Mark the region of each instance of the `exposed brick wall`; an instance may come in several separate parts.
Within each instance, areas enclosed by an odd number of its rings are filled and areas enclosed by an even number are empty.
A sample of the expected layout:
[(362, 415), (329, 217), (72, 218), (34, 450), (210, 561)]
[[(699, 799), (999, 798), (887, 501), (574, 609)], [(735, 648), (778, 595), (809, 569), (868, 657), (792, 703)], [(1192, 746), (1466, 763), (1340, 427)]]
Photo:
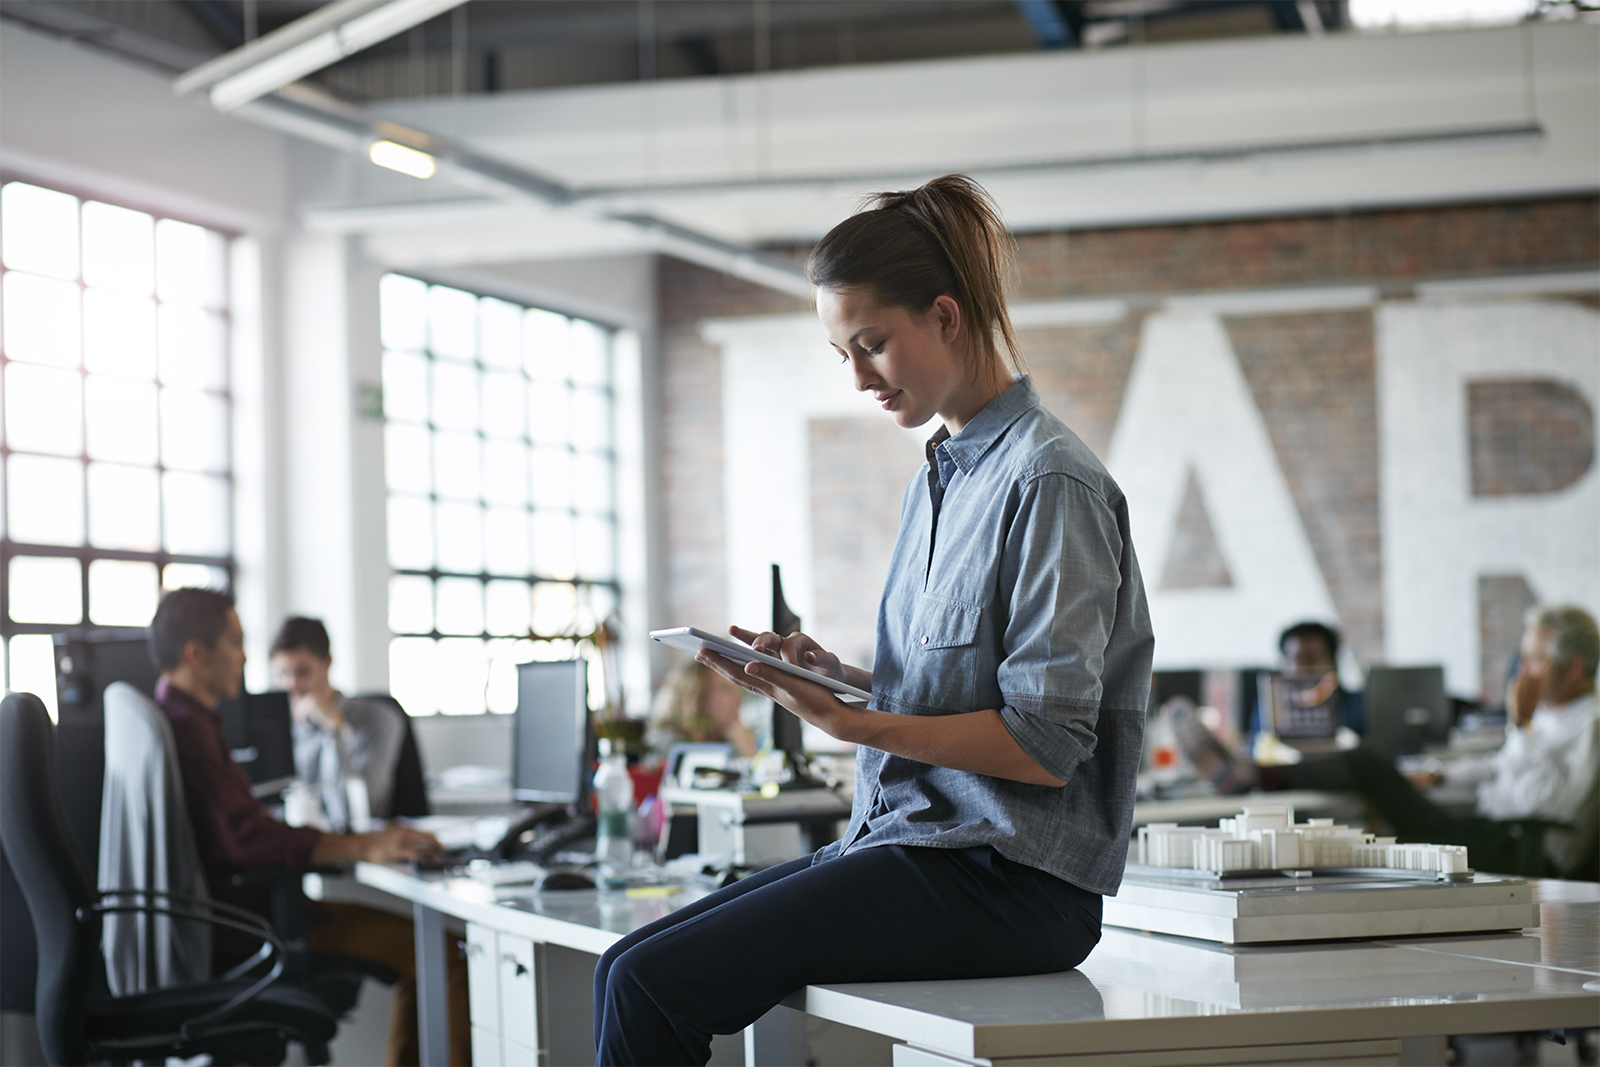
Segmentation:
[[(1374, 283), (1403, 298), (1415, 280), (1582, 269), (1600, 261), (1600, 202), (1590, 196), (1504, 204), (1484, 204), (1285, 218), (1020, 235), (1018, 239), (1021, 301), (1115, 294), (1133, 297), (1137, 309), (1171, 292)], [(1229, 318), (1226, 327), (1352, 647), (1367, 663), (1381, 658), (1383, 632), (1373, 320), (1368, 310)], [(660, 270), (668, 607), (674, 619), (720, 624), (726, 605), (723, 547), (721, 404), (719, 354), (699, 337), (703, 318), (805, 311), (806, 303), (669, 259)], [(817, 619), (858, 645), (874, 611), (888, 549), (853, 543), (848, 522), (893, 526), (906, 478), (906, 441), (876, 419), (817, 420), (811, 427)], [(1045, 403), (1104, 458), (1139, 344), (1142, 310), (1119, 322), (1023, 330), (1018, 338)], [(1482, 611), (1495, 620), (1484, 649), (1496, 663), (1506, 654), (1500, 618), (1519, 618), (1523, 598), (1503, 582), (1484, 585)], [(1227, 508), (1229, 501), (1205, 499), (1206, 509)]]
[(771, 314), (805, 310), (806, 302), (674, 259), (662, 258), (658, 275), (662, 458), (666, 616), (678, 623), (719, 629), (727, 624), (724, 545), (722, 396), (720, 351), (701, 337), (700, 322), (709, 317)]
[(1593, 467), (1595, 456), (1595, 412), (1585, 397), (1568, 383), (1545, 379), (1473, 381), (1468, 384), (1468, 416), (1472, 493), (1480, 497), (1554, 492), (1573, 484)]
[(1492, 275), (1592, 266), (1600, 257), (1600, 210), (1591, 196), (1507, 203), (1020, 235), (1018, 239), (1019, 297), (1028, 300), (1100, 294), (1155, 294), (1191, 290), (1255, 288)]
[(1379, 509), (1379, 463), (1372, 313), (1360, 311), (1230, 318), (1225, 321), (1238, 361), (1265, 421), (1269, 435), (1345, 631), (1345, 639), (1360, 660), (1371, 663), (1382, 655), (1382, 584)]
[(804, 621), (847, 663), (862, 665), (872, 661), (875, 640), (876, 608), (896, 539), (902, 494), (909, 478), (925, 461), (915, 439), (896, 427), (887, 417), (812, 419), (809, 424), (815, 619)]

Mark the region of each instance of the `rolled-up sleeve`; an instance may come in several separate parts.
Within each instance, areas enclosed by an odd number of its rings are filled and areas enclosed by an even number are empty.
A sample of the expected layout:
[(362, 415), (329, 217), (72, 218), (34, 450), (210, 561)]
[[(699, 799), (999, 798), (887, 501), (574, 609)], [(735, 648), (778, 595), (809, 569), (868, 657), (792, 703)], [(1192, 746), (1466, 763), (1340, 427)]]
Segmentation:
[(1002, 721), (1023, 750), (1051, 775), (1065, 781), (1094, 753), (1106, 649), (1116, 617), (1123, 540), (1114, 511), (1100, 495), (1071, 476), (1048, 472), (1022, 482), (1017, 510), (1006, 539), (1001, 570), (1002, 596), (1010, 595), (997, 679), (1006, 703), (1000, 710)]

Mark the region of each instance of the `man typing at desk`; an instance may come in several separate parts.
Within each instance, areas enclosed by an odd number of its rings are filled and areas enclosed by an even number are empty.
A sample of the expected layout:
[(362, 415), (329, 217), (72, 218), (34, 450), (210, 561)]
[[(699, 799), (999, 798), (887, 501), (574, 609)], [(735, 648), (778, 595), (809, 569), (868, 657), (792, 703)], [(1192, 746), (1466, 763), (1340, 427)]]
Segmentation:
[[(1456, 816), (1433, 803), (1418, 790), (1435, 782), (1407, 780), (1388, 759), (1367, 747), (1307, 758), (1297, 765), (1260, 768), (1234, 758), (1192, 718), (1177, 725), (1179, 741), (1197, 768), (1215, 781), (1234, 777), (1246, 788), (1357, 791), (1370, 801), (1403, 840), (1468, 845), (1474, 868), (1505, 873), (1514, 869), (1519, 829), (1507, 821), (1532, 818), (1571, 824), (1600, 776), (1600, 704), (1596, 697), (1596, 674), (1600, 659), (1600, 635), (1593, 617), (1579, 607), (1537, 608), (1529, 613), (1523, 638), (1521, 663), (1507, 695), (1507, 738), (1501, 749), (1481, 766), (1476, 817)], [(1546, 849), (1559, 867), (1567, 867), (1573, 844), (1571, 835), (1558, 832), (1546, 836)]]
[[(279, 867), (290, 869), (348, 865), (360, 860), (385, 863), (435, 856), (441, 848), (433, 836), (397, 825), (366, 834), (332, 834), (305, 827), (290, 827), (274, 819), (251, 793), (248, 778), (230, 756), (216, 708), (219, 701), (239, 691), (245, 660), (241, 622), (230, 598), (213, 590), (177, 589), (163, 597), (149, 630), (151, 654), (162, 673), (155, 699), (172, 726), (187, 803), (212, 897), (267, 915), (267, 890), (263, 885), (234, 886), (231, 876), (248, 868)], [(389, 1064), (418, 1063), (412, 924), (408, 919), (352, 904), (315, 904), (308, 915), (308, 947), (313, 951), (335, 952), (377, 960), (402, 972), (390, 1021)], [(470, 1063), (465, 1004), (465, 967), (459, 964), (451, 972), (451, 1062)], [(242, 959), (257, 946), (242, 935), (228, 939), (220, 930), (215, 941), (215, 967), (220, 970)]]

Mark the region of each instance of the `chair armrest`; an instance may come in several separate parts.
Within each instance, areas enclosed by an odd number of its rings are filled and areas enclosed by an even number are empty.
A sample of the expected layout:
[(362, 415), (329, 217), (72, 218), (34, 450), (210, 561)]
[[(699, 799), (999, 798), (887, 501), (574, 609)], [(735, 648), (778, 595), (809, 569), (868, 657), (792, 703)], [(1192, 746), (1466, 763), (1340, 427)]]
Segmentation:
[[(284, 945), (267, 923), (251, 913), (231, 906), (158, 891), (134, 890), (110, 890), (94, 903), (78, 910), (77, 916), (80, 923), (90, 914), (102, 915), (124, 913), (166, 915), (235, 930), (261, 938), (262, 946), (256, 953), (221, 977), (222, 982), (238, 978), (270, 959), (271, 965), (265, 974), (235, 995), (213, 1009), (184, 1021), (180, 1028), (181, 1037), (192, 1040), (200, 1028), (226, 1019), (258, 996), (279, 979), (283, 972)], [(139, 896), (165, 897), (172, 903), (110, 903), (106, 897)], [(243, 913), (247, 920), (228, 913)]]

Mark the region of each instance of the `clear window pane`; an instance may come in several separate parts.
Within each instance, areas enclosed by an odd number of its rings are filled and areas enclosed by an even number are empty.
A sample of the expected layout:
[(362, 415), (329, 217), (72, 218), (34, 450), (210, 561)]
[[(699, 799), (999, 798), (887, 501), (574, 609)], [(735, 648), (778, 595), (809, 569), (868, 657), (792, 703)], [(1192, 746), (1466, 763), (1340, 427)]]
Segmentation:
[(390, 351), (385, 353), (383, 367), (384, 415), (389, 419), (423, 423), (428, 420), (428, 362), (425, 357), (405, 352)]
[(427, 285), (421, 281), (388, 273), (380, 281), (380, 314), (383, 345), (389, 349), (415, 351), (425, 348), (427, 340)]
[(487, 582), (486, 593), (486, 631), (492, 634), (504, 636), (519, 636), (527, 634), (531, 623), (531, 610), (530, 587), (527, 582), (500, 580)]
[(95, 463), (88, 466), (89, 543), (95, 547), (144, 551), (154, 551), (160, 548), (159, 477), (154, 469)]
[(481, 442), (477, 435), (455, 432), (440, 432), (434, 435), (434, 460), (435, 482), (440, 498), (477, 501), (481, 495), (481, 475), (482, 471)]
[(13, 449), (65, 455), (79, 455), (82, 449), (82, 420), (81, 377), (74, 371), (12, 363), (5, 367), (5, 408), (7, 444)]
[(389, 593), (389, 627), (392, 632), (426, 634), (432, 632), (434, 628), (432, 581), (427, 577), (411, 575), (397, 575), (390, 578)]
[(568, 583), (550, 582), (541, 582), (534, 585), (532, 595), (532, 628), (535, 633), (542, 636), (551, 636), (572, 633), (575, 625), (577, 600), (574, 587)]
[(577, 389), (572, 394), (571, 420), (572, 444), (579, 449), (605, 450), (611, 447), (610, 405), (608, 395), (594, 389)]
[(500, 639), (488, 641), (486, 651), (489, 661), (489, 669), (486, 693), (488, 709), (491, 713), (506, 714), (515, 712), (518, 700), (518, 690), (517, 663), (525, 660), (525, 642)]
[(100, 375), (88, 375), (85, 384), (85, 399), (87, 452), (92, 459), (134, 464), (156, 464), (158, 457), (157, 406), (156, 387), (151, 383)]
[(84, 203), (82, 213), (83, 241), (83, 279), (87, 285), (108, 288), (137, 295), (151, 295), (154, 279), (154, 219), (149, 214), (94, 201)]
[(522, 310), (516, 306), (496, 299), (486, 298), (479, 301), (479, 324), (483, 362), (487, 365), (516, 370), (521, 367), (521, 342)]
[(477, 298), (470, 293), (443, 286), (432, 286), (428, 288), (427, 301), (429, 332), (429, 347), (436, 356), (469, 361), (477, 357)]
[(568, 579), (575, 576), (575, 565), (572, 517), (565, 512), (535, 512), (532, 524), (533, 572), (543, 577)]
[(433, 640), (423, 637), (397, 637), (390, 642), (390, 692), (410, 715), (430, 715), (436, 713), (439, 707), (437, 696), (436, 644)]
[(616, 612), (616, 595), (610, 587), (589, 585), (581, 587), (578, 594), (578, 625), (580, 632), (587, 632)]
[(570, 321), (564, 316), (537, 309), (530, 309), (524, 315), (524, 367), (531, 378), (540, 383), (559, 383), (568, 380), (571, 342)]
[(490, 573), (505, 575), (524, 575), (529, 573), (529, 525), (527, 512), (520, 508), (490, 508), (486, 513), (485, 537), (486, 547), (485, 569)]
[(533, 383), (528, 390), (529, 410), (528, 419), (530, 436), (535, 443), (565, 446), (571, 437), (571, 391), (564, 386)]
[(147, 626), (154, 614), (160, 595), (157, 567), (155, 563), (133, 561), (98, 559), (89, 563), (89, 620), (96, 625), (139, 627)]
[(610, 378), (609, 358), (610, 354), (609, 333), (598, 325), (582, 320), (573, 320), (571, 340), (571, 378), (575, 383), (603, 387), (609, 384)]
[(435, 665), (438, 673), (438, 693), (439, 709), (442, 713), (460, 715), (481, 714), (486, 711), (485, 691), (487, 679), (487, 660), (484, 642), (479, 638), (443, 638), (438, 644)]
[(392, 497), (388, 503), (388, 548), (390, 564), (399, 569), (423, 570), (432, 568), (435, 564), (432, 505), (426, 498)]
[(11, 559), (9, 570), (9, 610), (12, 621), (22, 623), (77, 625), (82, 622), (82, 575), (79, 560), (68, 558), (16, 556)]
[(435, 583), (437, 628), (442, 634), (475, 635), (484, 632), (484, 592), (482, 583), (476, 579), (443, 577)]
[(0, 233), (3, 237), (3, 262), (8, 269), (28, 271), (63, 279), (76, 279), (78, 271), (78, 200), (70, 195), (19, 182), (11, 182), (0, 191)]
[(440, 570), (459, 573), (481, 573), (483, 564), (482, 548), (483, 540), (483, 511), (478, 505), (455, 503), (440, 503), (436, 513), (438, 566)]
[(73, 546), (82, 544), (84, 536), (83, 467), (79, 461), (14, 454), (8, 459), (6, 480), (9, 538), (22, 543)]
[(578, 453), (573, 459), (574, 506), (580, 510), (598, 513), (609, 513), (613, 506), (611, 463), (608, 457), (591, 453)]
[(154, 379), (156, 372), (156, 309), (154, 301), (146, 297), (135, 297), (100, 289), (89, 289), (84, 294), (84, 364), (89, 371), (131, 378)]
[(164, 388), (161, 392), (161, 409), (162, 461), (169, 468), (224, 472), (229, 464), (227, 404), (221, 397), (195, 390)]
[(6, 687), (8, 691), (30, 693), (40, 698), (52, 722), (58, 721), (58, 709), (53, 642), (49, 634), (14, 635), (9, 642), (9, 661)]
[(221, 235), (198, 226), (169, 219), (161, 219), (155, 225), (156, 271), (157, 294), (163, 301), (204, 307), (220, 307), (225, 303), (226, 283), (226, 241)]
[(577, 572), (580, 577), (591, 580), (609, 580), (614, 577), (615, 563), (615, 550), (613, 540), (613, 527), (608, 520), (580, 516), (575, 523), (575, 541)]
[(227, 387), (226, 324), (220, 315), (196, 308), (162, 304), (159, 315), (160, 375), (164, 384), (197, 389), (223, 390)]
[(435, 361), (432, 366), (432, 421), (437, 427), (465, 430), (476, 430), (478, 426), (478, 403), (479, 371), (472, 366)]
[(76, 284), (19, 272), (8, 272), (0, 283), (0, 292), (4, 305), (4, 343), (7, 356), (11, 359), (62, 367), (78, 367), (80, 358), (80, 290)]
[(385, 463), (387, 484), (391, 490), (407, 493), (428, 494), (432, 489), (430, 446), (430, 434), (425, 426), (392, 423), (385, 426)]
[(199, 564), (174, 563), (166, 565), (162, 573), (162, 589), (169, 590), (183, 588), (202, 588), (225, 592), (229, 586), (227, 572), (222, 568)]
[(200, 474), (169, 472), (163, 478), (164, 530), (167, 549), (175, 554), (223, 556), (230, 550), (229, 494), (227, 483), (221, 478)]
[(532, 498), (537, 507), (555, 509), (571, 507), (572, 493), (572, 455), (565, 450), (548, 448), (535, 448), (531, 455), (531, 482)]
[(528, 497), (528, 447), (520, 441), (500, 441), (490, 440), (483, 445), (483, 496), (488, 502), (513, 505), (526, 504)]
[(482, 425), (485, 432), (492, 436), (522, 438), (527, 430), (524, 379), (520, 374), (492, 372), (482, 375)]

